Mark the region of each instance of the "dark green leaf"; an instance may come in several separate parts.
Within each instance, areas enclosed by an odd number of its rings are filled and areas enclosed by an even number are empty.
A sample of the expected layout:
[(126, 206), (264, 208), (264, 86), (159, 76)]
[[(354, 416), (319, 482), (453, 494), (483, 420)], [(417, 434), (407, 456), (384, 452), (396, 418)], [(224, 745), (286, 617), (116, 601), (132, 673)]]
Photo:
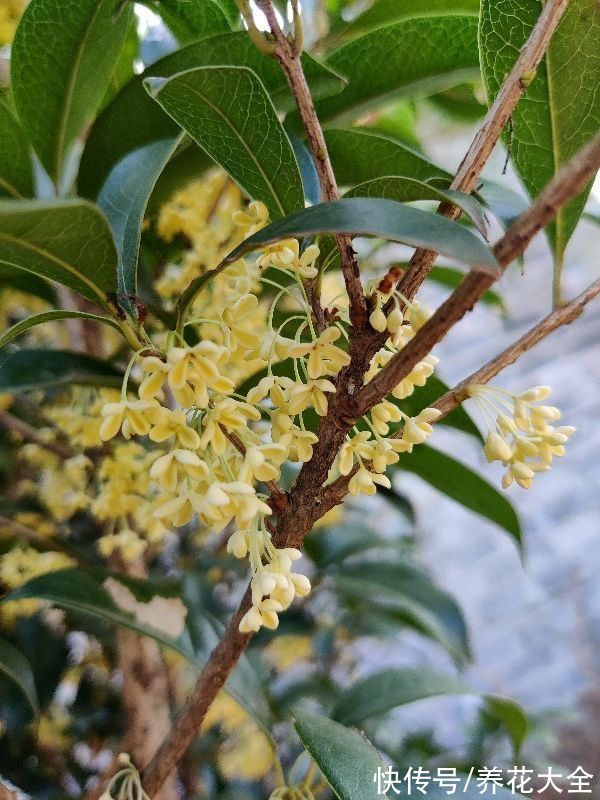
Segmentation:
[(374, 532), (363, 526), (350, 523), (346, 523), (341, 527), (337, 527), (314, 530), (306, 540), (305, 545), (306, 551), (310, 557), (320, 569), (339, 563), (352, 555), (377, 547), (385, 547), (389, 544)]
[[(397, 707), (435, 696), (477, 694), (461, 680), (451, 675), (420, 668), (404, 668), (385, 668), (355, 683), (341, 694), (332, 712), (333, 718), (344, 725), (352, 725), (361, 724), (370, 717), (381, 714)], [(528, 728), (527, 718), (522, 708), (512, 700), (494, 695), (482, 695), (489, 714), (504, 726), (512, 741), (515, 757), (518, 755)]]
[(5, 264), (0, 264), (0, 292), (4, 287), (9, 287), (18, 291), (38, 297), (44, 300), (52, 306), (58, 305), (58, 298), (54, 287), (45, 280), (21, 269), (10, 267)]
[(453, 14), (462, 16), (469, 15), (478, 16), (480, 0), (378, 0), (371, 7), (344, 28), (342, 34), (344, 38), (351, 38), (390, 23), (413, 17), (444, 16)]
[[(177, 651), (189, 659), (195, 660), (188, 641), (181, 638), (175, 638), (149, 624), (142, 622), (131, 612), (120, 607), (104, 585), (104, 581), (111, 575), (103, 570), (70, 568), (45, 574), (29, 581), (1, 599), (0, 603), (16, 600), (33, 598), (46, 600), (57, 606), (110, 624), (124, 627), (154, 639), (158, 642)], [(164, 590), (158, 585), (145, 581), (113, 575), (112, 579), (122, 583), (133, 595), (138, 602), (147, 602), (157, 595), (165, 596)], [(168, 590), (167, 596), (172, 596), (172, 590)]]
[(334, 721), (297, 709), (294, 713), (294, 725), (302, 743), (314, 760), (339, 800), (380, 800), (382, 794), (378, 793), (374, 777), (384, 765), (380, 757), (371, 743), (357, 731), (345, 727)]
[[(454, 290), (462, 281), (465, 275), (461, 271), (447, 266), (437, 266), (432, 268), (427, 278), (449, 289)], [(506, 307), (502, 298), (498, 293), (492, 290), (488, 290), (481, 296), (481, 302), (488, 305), (498, 308), (502, 313), (506, 313)]]
[(96, 207), (82, 200), (64, 200), (51, 203), (32, 201), (0, 202), (0, 264), (18, 268), (58, 282), (72, 289), (102, 308), (108, 308), (106, 296), (116, 291), (117, 285), (116, 267), (117, 255), (113, 238), (106, 220)]
[(338, 95), (317, 104), (317, 113), (323, 122), (343, 119), (352, 121), (357, 119), (363, 112), (395, 97), (420, 97), (479, 76), (479, 57), (477, 39), (477, 18), (473, 16), (441, 16), (432, 18), (411, 18), (379, 28), (343, 45), (328, 57), (326, 64), (349, 80), (348, 86)]
[(108, 363), (80, 353), (60, 350), (42, 349), (26, 349), (0, 355), (0, 393), (16, 393), (28, 390), (73, 384), (120, 387), (122, 382), (122, 374)]
[(33, 196), (35, 191), (32, 159), (25, 134), (20, 124), (6, 105), (0, 100), (0, 197), (10, 197), (16, 199), (20, 199)]
[(144, 0), (144, 4), (161, 17), (181, 44), (185, 45), (191, 42), (200, 40), (230, 30), (230, 24), (224, 12), (218, 4), (212, 0)]
[(37, 716), (39, 712), (39, 708), (37, 694), (33, 674), (30, 666), (24, 655), (9, 642), (0, 637), (0, 672), (5, 675), (18, 686), (25, 696), (35, 715)]
[(432, 200), (449, 203), (457, 206), (469, 217), (477, 229), (487, 238), (488, 225), (484, 210), (482, 206), (477, 199), (462, 192), (438, 188), (430, 184), (411, 178), (396, 176), (386, 176), (361, 183), (351, 189), (346, 193), (345, 197), (380, 197), (401, 202), (411, 202), (425, 200)]
[(128, 154), (111, 172), (98, 198), (98, 204), (110, 223), (115, 239), (119, 255), (118, 276), (118, 289), (122, 305), (128, 305), (128, 296), (137, 295), (137, 267), (142, 227), (148, 201), (159, 176), (171, 157), (178, 143), (178, 140), (168, 139), (159, 141)]
[(71, 147), (96, 112), (108, 87), (115, 64), (128, 31), (134, 4), (128, 3), (117, 13), (121, 0), (80, 0), (75, 3), (66, 3), (62, 0), (32, 0), (24, 14), (14, 39), (11, 62), (11, 82), (15, 105), (22, 123), (42, 163), (54, 181), (58, 184), (65, 159)]
[(502, 493), (468, 467), (445, 454), (427, 445), (418, 445), (411, 454), (403, 454), (397, 466), (416, 474), (431, 485), (457, 502), (494, 522), (511, 534), (521, 548), (521, 526), (514, 508)]
[(474, 269), (496, 274), (498, 268), (491, 250), (469, 230), (436, 214), (413, 208), (394, 201), (377, 198), (351, 198), (322, 204), (301, 210), (271, 224), (247, 239), (227, 256), (226, 262), (234, 262), (244, 253), (284, 238), (329, 233), (342, 233), (358, 236), (372, 236), (417, 247), (424, 247), (457, 259)]
[(35, 326), (54, 321), (58, 321), (75, 318), (86, 319), (106, 324), (120, 331), (119, 327), (115, 320), (107, 317), (80, 311), (53, 310), (28, 317), (16, 323), (6, 330), (0, 337), (0, 348), (4, 347), (10, 342)]
[(169, 78), (147, 78), (145, 84), (152, 96), (162, 107), (208, 154), (211, 158), (223, 167), (250, 198), (261, 201), (267, 206), (272, 217), (283, 216), (304, 206), (304, 194), (299, 169), (293, 150), (265, 89), (259, 78), (250, 70), (244, 67), (201, 67)]
[[(596, 0), (572, 0), (551, 40), (545, 57), (525, 94), (512, 114), (511, 153), (516, 168), (530, 195), (535, 197), (564, 163), (597, 131), (600, 124), (600, 57), (600, 7)], [(541, 0), (511, 0), (501, 3), (490, 0), (483, 0), (480, 36), (483, 74), (491, 100), (496, 95), (506, 76), (511, 70), (543, 7)], [(582, 213), (589, 189), (558, 211), (555, 221), (547, 228), (555, 259), (557, 291), (565, 249)]]
[(321, 202), (322, 196), (320, 181), (313, 158), (311, 153), (305, 144), (293, 131), (286, 129), (286, 133), (289, 139), (295, 154), (302, 178), (306, 203), (310, 205), (315, 205)]
[[(80, 193), (87, 197), (96, 198), (110, 171), (127, 153), (157, 141), (178, 136), (180, 130), (177, 124), (152, 100), (143, 87), (145, 77), (169, 77), (187, 70), (203, 66), (246, 66), (258, 75), (276, 107), (281, 110), (289, 110), (294, 104), (284, 75), (275, 60), (260, 53), (244, 31), (215, 36), (187, 46), (153, 64), (126, 85), (99, 117), (90, 132), (82, 158), (78, 183)], [(316, 96), (325, 96), (340, 90), (343, 84), (339, 77), (307, 55), (303, 55), (302, 61), (311, 89)]]
[(466, 627), (462, 612), (452, 597), (438, 588), (425, 572), (405, 563), (383, 562), (364, 559), (359, 563), (344, 563), (332, 573), (338, 593), (350, 603), (352, 608), (362, 605), (385, 612), (391, 617), (410, 626), (441, 644), (458, 664), (464, 664), (471, 657)]
[(434, 178), (450, 179), (451, 175), (432, 162), (424, 155), (405, 143), (389, 135), (367, 129), (352, 128), (327, 130), (325, 136), (333, 167), (339, 184), (348, 187), (380, 177), (393, 176), (408, 177), (422, 181), (428, 181)]

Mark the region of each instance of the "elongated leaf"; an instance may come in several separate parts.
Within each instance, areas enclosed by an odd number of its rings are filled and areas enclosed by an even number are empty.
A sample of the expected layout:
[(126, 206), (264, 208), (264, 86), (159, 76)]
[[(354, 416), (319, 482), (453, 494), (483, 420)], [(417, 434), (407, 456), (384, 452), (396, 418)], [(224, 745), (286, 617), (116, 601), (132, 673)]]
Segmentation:
[(426, 573), (406, 563), (383, 562), (366, 559), (358, 563), (345, 563), (331, 571), (338, 594), (349, 602), (353, 616), (356, 612), (356, 605), (366, 607), (366, 616), (368, 620), (372, 608), (379, 613), (385, 613), (392, 619), (410, 626), (441, 644), (458, 664), (463, 664), (470, 659), (470, 650), (466, 626), (461, 610), (451, 596), (438, 588)]
[(120, 387), (122, 382), (122, 374), (108, 363), (83, 354), (69, 351), (45, 349), (40, 348), (20, 350), (15, 352), (0, 354), (0, 393), (16, 393), (28, 390), (73, 384)]
[[(342, 693), (332, 711), (332, 718), (345, 725), (361, 724), (370, 717), (384, 713), (394, 708), (432, 697), (447, 695), (462, 695), (477, 694), (462, 680), (450, 675), (420, 668), (388, 668), (376, 672), (357, 682)], [(511, 739), (517, 757), (528, 729), (527, 718), (521, 707), (513, 701), (493, 695), (481, 695), (487, 707), (487, 711), (505, 727)]]
[(383, 762), (373, 746), (365, 737), (356, 731), (345, 727), (334, 721), (297, 709), (294, 713), (294, 726), (304, 746), (316, 763), (339, 800), (381, 800), (382, 795), (378, 792), (374, 778), (384, 766)]
[(403, 454), (397, 467), (416, 474), (440, 491), (467, 508), (494, 522), (511, 534), (521, 548), (521, 526), (514, 508), (504, 495), (467, 466), (445, 454), (427, 445), (415, 447), (412, 454)]
[[(464, 274), (459, 270), (446, 266), (437, 266), (432, 268), (427, 278), (449, 289), (454, 290), (464, 278)], [(502, 298), (496, 291), (488, 290), (481, 296), (481, 302), (485, 304), (496, 308), (504, 314), (506, 311), (506, 307)]]
[(200, 40), (216, 34), (227, 32), (231, 29), (229, 21), (220, 6), (212, 0), (145, 0), (144, 4), (161, 17), (181, 44), (185, 45), (191, 42)]
[(432, 213), (413, 208), (391, 200), (376, 198), (349, 198), (304, 209), (269, 225), (246, 240), (227, 256), (226, 262), (234, 261), (246, 252), (287, 237), (302, 237), (315, 234), (342, 233), (358, 236), (372, 236), (413, 246), (430, 248), (444, 255), (458, 259), (473, 269), (497, 274), (498, 268), (491, 250), (479, 239), (465, 227)]
[(380, 132), (357, 128), (331, 129), (325, 132), (325, 137), (333, 167), (339, 184), (347, 187), (388, 176), (407, 177), (422, 181), (426, 181), (436, 178), (448, 179), (452, 177), (447, 172), (433, 163), (424, 155), (397, 138)]
[(414, 17), (457, 15), (472, 15), (477, 17), (479, 13), (480, 0), (378, 0), (371, 7), (344, 28), (341, 35), (346, 39), (351, 38), (387, 24)]
[[(512, 115), (513, 133), (510, 137), (513, 162), (530, 195), (535, 197), (561, 166), (597, 131), (600, 124), (600, 57), (600, 7), (595, 0), (571, 0), (563, 18), (551, 41), (545, 57), (525, 94)], [(489, 0), (482, 0), (480, 36), (483, 74), (491, 100), (497, 93), (506, 76), (513, 66), (543, 7), (541, 0), (510, 0), (500, 3)], [(558, 284), (565, 249), (582, 213), (589, 189), (560, 210), (555, 220), (547, 229), (556, 264), (556, 280)]]
[(477, 38), (477, 18), (472, 16), (441, 16), (432, 18), (411, 18), (379, 28), (343, 45), (328, 57), (326, 65), (348, 78), (348, 86), (337, 96), (316, 104), (319, 117), (323, 122), (344, 119), (354, 121), (363, 112), (395, 97), (415, 97), (427, 95), (464, 81), (477, 78), (479, 74), (479, 60)]
[(259, 78), (246, 67), (201, 67), (169, 78), (147, 78), (145, 84), (152, 96), (161, 106), (208, 154), (211, 158), (224, 168), (249, 197), (263, 202), (275, 218), (304, 207), (304, 195), (301, 177), (294, 152), (265, 89)]
[(106, 324), (120, 331), (120, 329), (116, 321), (109, 317), (78, 311), (53, 310), (28, 317), (13, 325), (0, 336), (0, 348), (4, 347), (10, 342), (32, 328), (49, 322), (75, 318), (87, 319)]
[(128, 31), (133, 10), (132, 2), (120, 6), (119, 0), (79, 0), (75, 3), (66, 3), (62, 0), (32, 0), (25, 11), (13, 43), (11, 63), (11, 82), (15, 105), (22, 123), (42, 163), (55, 182), (59, 181), (64, 160), (72, 144), (93, 117), (107, 89), (114, 66)]
[(20, 124), (5, 104), (0, 100), (0, 197), (9, 197), (15, 199), (20, 199), (33, 196), (35, 190), (32, 159), (25, 134)]
[[(147, 77), (169, 77), (187, 70), (203, 66), (246, 66), (258, 75), (278, 110), (289, 110), (294, 104), (284, 75), (275, 60), (260, 53), (244, 30), (215, 36), (187, 46), (161, 59), (127, 84), (98, 118), (89, 135), (81, 161), (78, 185), (80, 193), (89, 198), (96, 198), (110, 171), (127, 153), (157, 141), (178, 136), (180, 128), (152, 99), (144, 89), (143, 82)], [(301, 60), (314, 96), (326, 96), (342, 89), (343, 82), (336, 74), (305, 54)]]
[(36, 688), (32, 671), (30, 666), (24, 655), (9, 642), (0, 637), (0, 672), (16, 684), (23, 693), (35, 715), (39, 715), (39, 707)]
[(118, 288), (121, 304), (128, 308), (129, 297), (137, 294), (137, 266), (143, 221), (149, 199), (159, 177), (178, 144), (178, 140), (167, 139), (153, 143), (131, 153), (115, 166), (108, 178), (98, 198), (98, 204), (110, 223), (115, 239), (119, 256), (118, 273)]
[(0, 264), (21, 269), (65, 285), (103, 308), (108, 308), (107, 294), (114, 293), (117, 287), (117, 255), (113, 238), (106, 220), (96, 207), (82, 200), (64, 200), (51, 203), (34, 201), (0, 202)]
[(393, 176), (387, 176), (368, 181), (355, 186), (346, 193), (345, 197), (380, 197), (401, 202), (410, 202), (424, 200), (432, 200), (449, 203), (457, 206), (469, 217), (477, 229), (487, 238), (488, 225), (484, 210), (478, 200), (472, 196), (464, 193), (448, 189), (443, 189), (412, 178)]
[[(184, 638), (170, 636), (161, 629), (141, 621), (137, 616), (121, 607), (105, 587), (102, 582), (111, 575), (103, 570), (70, 568), (45, 574), (29, 581), (1, 599), (0, 603), (15, 600), (33, 598), (46, 600), (57, 606), (92, 618), (130, 629), (142, 635), (148, 636), (180, 653), (189, 659), (195, 660), (189, 642)], [(125, 579), (115, 575), (112, 579), (116, 579), (130, 590), (138, 601), (147, 602), (154, 596), (161, 594), (160, 588), (148, 582), (129, 578)]]
[[(187, 608), (180, 601), (178, 587), (166, 584), (116, 575), (101, 569), (84, 569), (78, 568), (53, 572), (33, 579), (4, 598), (0, 602), (16, 599), (33, 598), (46, 600), (57, 606), (100, 621), (132, 630), (176, 651), (199, 668), (203, 667), (212, 649), (221, 637), (208, 620), (194, 622), (202, 624), (203, 647), (194, 648), (187, 630), (175, 631), (172, 626), (183, 628), (183, 614)], [(259, 723), (269, 735), (272, 722), (269, 707), (254, 671), (246, 658), (242, 657), (241, 661), (225, 688)], [(113, 593), (107, 590), (105, 582), (107, 578), (117, 581), (130, 591), (136, 601), (140, 603), (151, 603), (156, 596), (172, 601), (172, 608), (155, 608), (151, 614), (148, 608), (143, 615), (129, 610), (129, 603), (121, 604), (117, 603)], [(146, 620), (156, 618), (157, 613), (162, 615), (160, 627)], [(170, 626), (174, 633), (166, 632)]]
[(294, 150), (302, 178), (306, 203), (308, 205), (315, 205), (321, 202), (322, 196), (320, 181), (312, 155), (304, 142), (290, 129), (286, 129), (286, 133)]

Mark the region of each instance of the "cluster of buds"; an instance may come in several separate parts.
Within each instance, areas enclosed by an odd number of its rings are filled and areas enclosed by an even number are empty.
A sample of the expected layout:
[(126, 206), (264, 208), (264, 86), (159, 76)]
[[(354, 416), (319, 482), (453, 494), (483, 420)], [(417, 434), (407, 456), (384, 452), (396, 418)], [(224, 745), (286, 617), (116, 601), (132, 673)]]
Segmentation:
[(488, 425), (488, 433), (485, 443), (484, 452), (488, 462), (499, 461), (507, 468), (502, 480), (503, 487), (507, 488), (515, 482), (522, 488), (530, 488), (536, 473), (549, 470), (554, 457), (564, 456), (565, 444), (575, 431), (575, 427), (554, 425), (562, 416), (556, 407), (540, 404), (551, 394), (548, 386), (538, 386), (518, 394), (513, 394), (495, 387), (475, 384), (468, 387), (468, 396), (477, 403)]

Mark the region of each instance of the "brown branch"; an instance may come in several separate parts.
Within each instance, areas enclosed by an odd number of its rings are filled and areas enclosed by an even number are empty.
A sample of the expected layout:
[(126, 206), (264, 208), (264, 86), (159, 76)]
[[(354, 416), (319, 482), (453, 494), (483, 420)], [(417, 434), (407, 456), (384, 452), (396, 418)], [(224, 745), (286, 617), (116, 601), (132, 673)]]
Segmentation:
[[(282, 68), (296, 101), (298, 109), (314, 159), (324, 199), (330, 201), (339, 199), (339, 193), (322, 128), (318, 119), (310, 91), (304, 74), (296, 41), (290, 41), (281, 28), (271, 0), (257, 0), (257, 4), (266, 17), (276, 44), (275, 56)], [(368, 311), (360, 276), (360, 272), (350, 237), (339, 235), (336, 239), (340, 255), (341, 266), (350, 302), (350, 319), (354, 327), (363, 327), (368, 321)], [(318, 305), (320, 310), (320, 298), (309, 292), (313, 306)], [(315, 315), (317, 322), (324, 323), (322, 311), (316, 310)]]
[(598, 279), (576, 298), (562, 307), (553, 311), (501, 353), (445, 394), (432, 405), (440, 411), (441, 415), (436, 422), (448, 415), (464, 401), (468, 387), (475, 384), (486, 384), (507, 367), (516, 362), (521, 355), (531, 349), (543, 339), (561, 327), (571, 323), (579, 317), (588, 303), (600, 294), (600, 279)]
[[(364, 415), (370, 408), (392, 391), (433, 348), (494, 283), (495, 278), (489, 274), (470, 273), (420, 330), (413, 340), (397, 353), (379, 373), (350, 400), (344, 410), (345, 415), (357, 419)], [(502, 271), (525, 250), (532, 238), (555, 217), (559, 209), (580, 193), (594, 176), (600, 166), (600, 132), (561, 168), (540, 194), (531, 207), (519, 218), (494, 247), (494, 253)]]
[(5, 411), (0, 411), (0, 425), (8, 430), (14, 431), (28, 441), (36, 444), (53, 453), (63, 459), (70, 458), (73, 454), (69, 448), (57, 442), (51, 442), (47, 441), (40, 434), (38, 430), (22, 420)]
[[(526, 90), (568, 5), (568, 0), (548, 0), (528, 40), (522, 49), (520, 55), (478, 130), (467, 153), (460, 166), (450, 188), (467, 193), (471, 193), (481, 172), (518, 102)], [(412, 299), (434, 264), (438, 254), (434, 250), (417, 249), (413, 255), (399, 287), (406, 298)], [(440, 205), (438, 213), (449, 219), (456, 219), (461, 212), (457, 207), (445, 203)]]

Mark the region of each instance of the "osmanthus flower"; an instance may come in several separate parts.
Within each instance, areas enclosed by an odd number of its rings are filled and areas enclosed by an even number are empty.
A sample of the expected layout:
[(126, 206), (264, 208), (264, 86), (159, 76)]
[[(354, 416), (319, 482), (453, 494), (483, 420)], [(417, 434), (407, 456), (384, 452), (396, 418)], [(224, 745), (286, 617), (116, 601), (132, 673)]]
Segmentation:
[(548, 397), (551, 390), (546, 386), (538, 386), (516, 395), (489, 385), (473, 384), (468, 389), (468, 395), (478, 404), (488, 428), (484, 449), (484, 454), (489, 462), (499, 461), (507, 468), (502, 480), (502, 487), (507, 488), (515, 481), (521, 488), (530, 488), (536, 473), (549, 470), (554, 457), (564, 456), (565, 444), (575, 431), (573, 426), (555, 426), (551, 424), (561, 419), (560, 411), (555, 406), (537, 405)]
[[(313, 432), (304, 430), (293, 423), (290, 417), (284, 413), (277, 416), (277, 421), (280, 426), (283, 420), (289, 420), (291, 424), (282, 432), (282, 427), (276, 428), (274, 423), (273, 438), (287, 450), (288, 458), (291, 462), (300, 462), (305, 463), (311, 460), (313, 453), (313, 445), (318, 442), (318, 437)], [(271, 419), (275, 419), (274, 415)]]
[(259, 346), (253, 350), (247, 352), (245, 358), (249, 360), (259, 359), (266, 362), (271, 363), (275, 358), (279, 360), (285, 360), (291, 356), (291, 348), (296, 345), (295, 341), (278, 333), (272, 329), (267, 329)]
[(391, 482), (387, 476), (368, 469), (366, 465), (361, 463), (360, 467), (350, 480), (348, 487), (349, 493), (353, 495), (363, 494), (372, 495), (376, 494), (378, 484), (387, 488), (391, 488)]
[(233, 214), (233, 222), (240, 228), (244, 238), (247, 238), (265, 227), (269, 221), (269, 215), (267, 207), (261, 201), (251, 201), (245, 211), (238, 211)]
[(356, 462), (362, 459), (370, 460), (373, 455), (373, 443), (370, 431), (363, 431), (358, 433), (350, 439), (347, 438), (342, 445), (332, 468), (335, 473), (336, 467), (338, 473), (345, 476), (349, 475), (353, 468)]
[(260, 411), (252, 404), (229, 398), (215, 398), (214, 407), (208, 410), (202, 417), (203, 432), (200, 441), (200, 448), (205, 449), (210, 445), (215, 455), (222, 455), (230, 444), (224, 432), (224, 427), (229, 433), (246, 429), (249, 420), (257, 421), (261, 419)]
[(320, 253), (318, 246), (310, 245), (301, 254), (298, 239), (289, 238), (275, 243), (262, 248), (261, 255), (256, 259), (256, 264), (261, 270), (270, 267), (292, 271), (301, 279), (313, 279), (318, 275), (318, 269), (314, 266)]
[(141, 558), (147, 547), (147, 542), (143, 539), (134, 531), (128, 528), (124, 528), (117, 533), (106, 534), (99, 539), (97, 543), (99, 553), (106, 558), (109, 558), (113, 553), (118, 552), (123, 559), (128, 562), (133, 562)]
[(335, 326), (331, 326), (321, 333), (317, 338), (310, 342), (295, 342), (289, 349), (289, 354), (294, 358), (307, 357), (307, 369), (309, 377), (314, 380), (324, 375), (336, 375), (344, 367), (351, 363), (349, 354), (334, 344), (341, 336), (341, 331)]
[(185, 408), (194, 405), (202, 409), (207, 407), (209, 403), (209, 389), (222, 394), (229, 394), (234, 391), (234, 385), (231, 380), (220, 373), (219, 367), (227, 363), (230, 357), (230, 350), (211, 341), (204, 340), (192, 347), (171, 347), (167, 354), (167, 361), (169, 366), (168, 381), (170, 387), (177, 402)]
[(291, 378), (269, 374), (260, 380), (256, 386), (249, 390), (246, 400), (251, 404), (255, 405), (264, 399), (269, 396), (271, 403), (276, 407), (282, 407), (287, 403), (289, 390), (296, 384)]
[(238, 473), (238, 478), (244, 482), (251, 483), (256, 480), (263, 481), (277, 480), (280, 475), (280, 468), (287, 458), (287, 450), (282, 444), (270, 443), (252, 445), (247, 447), (243, 464)]
[(186, 478), (196, 481), (201, 481), (207, 479), (210, 473), (208, 466), (196, 453), (189, 450), (177, 449), (160, 456), (153, 464), (150, 471), (150, 477), (166, 490), (174, 493), (179, 482)]
[(262, 338), (260, 334), (250, 329), (249, 323), (254, 321), (259, 302), (257, 296), (247, 293), (230, 306), (225, 308), (222, 313), (222, 319), (226, 329), (225, 345), (233, 351), (240, 347), (246, 350), (254, 351), (261, 346)]
[(142, 359), (141, 366), (145, 376), (140, 385), (138, 392), (140, 399), (147, 401), (155, 399), (160, 392), (167, 378), (169, 371), (169, 366), (167, 363), (156, 356), (149, 356)]
[(172, 410), (164, 407), (160, 407), (151, 413), (150, 417), (152, 422), (152, 427), (149, 432), (149, 438), (156, 443), (161, 443), (175, 437), (183, 448), (190, 450), (194, 450), (200, 446), (200, 437), (197, 431), (188, 425), (187, 417), (184, 411), (178, 410)]
[(372, 424), (375, 431), (379, 434), (385, 436), (389, 431), (390, 427), (390, 423), (396, 423), (400, 422), (402, 418), (402, 414), (399, 408), (392, 402), (385, 400), (372, 408), (370, 412)]
[(440, 415), (440, 410), (432, 408), (425, 408), (415, 417), (409, 417), (403, 414), (404, 422), (401, 439), (410, 447), (409, 453), (412, 451), (412, 446), (424, 443), (428, 437), (432, 434), (433, 429), (430, 423), (435, 421)]
[(319, 416), (326, 416), (328, 409), (328, 401), (326, 393), (330, 393), (335, 392), (335, 386), (329, 379), (321, 378), (322, 379), (310, 380), (305, 384), (301, 383), (296, 383), (289, 391), (289, 399), (287, 404), (287, 408), (290, 414), (295, 415), (305, 410), (310, 407), (313, 407)]
[(105, 403), (101, 412), (103, 419), (99, 433), (101, 440), (105, 442), (115, 437), (120, 431), (125, 439), (129, 439), (133, 435), (144, 436), (149, 433), (151, 426), (150, 411), (159, 408), (159, 403), (155, 400), (146, 401), (142, 400), (129, 401), (124, 399), (118, 402)]

